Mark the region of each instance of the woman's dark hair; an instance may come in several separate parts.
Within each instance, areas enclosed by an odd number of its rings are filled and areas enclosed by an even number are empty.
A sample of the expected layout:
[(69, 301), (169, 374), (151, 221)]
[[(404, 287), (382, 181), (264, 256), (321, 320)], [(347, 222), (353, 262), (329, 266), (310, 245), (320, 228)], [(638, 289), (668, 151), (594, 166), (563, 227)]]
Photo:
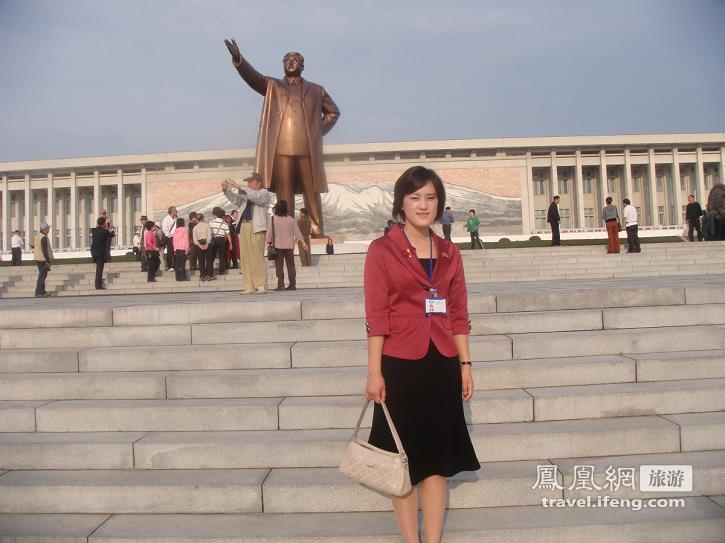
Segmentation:
[(397, 180), (394, 187), (394, 198), (392, 212), (393, 219), (398, 220), (404, 220), (403, 203), (404, 197), (415, 192), (430, 182), (434, 185), (438, 200), (435, 220), (439, 219), (443, 213), (446, 199), (445, 190), (443, 183), (439, 176), (433, 170), (420, 166), (414, 166), (405, 171)]
[(282, 217), (288, 215), (288, 203), (284, 200), (278, 200), (273, 209), (273, 213), (278, 216)]
[(225, 213), (224, 210), (220, 207), (214, 207), (212, 211), (212, 215), (215, 217), (223, 219), (225, 217)]
[(151, 230), (153, 229), (155, 225), (154, 221), (150, 220), (148, 220), (144, 225), (146, 229), (150, 231)]
[(176, 223), (176, 227), (184, 227), (185, 225), (185, 220), (182, 218), (177, 218)]
[(99, 217), (97, 220), (97, 226), (99, 227), (104, 226), (106, 222), (106, 218), (104, 217)]
[(606, 204), (609, 205), (611, 204), (613, 200), (612, 199), (611, 197), (607, 197), (605, 200)]
[(623, 201), (623, 204), (628, 205), (632, 204), (631, 203), (630, 200), (625, 198)]

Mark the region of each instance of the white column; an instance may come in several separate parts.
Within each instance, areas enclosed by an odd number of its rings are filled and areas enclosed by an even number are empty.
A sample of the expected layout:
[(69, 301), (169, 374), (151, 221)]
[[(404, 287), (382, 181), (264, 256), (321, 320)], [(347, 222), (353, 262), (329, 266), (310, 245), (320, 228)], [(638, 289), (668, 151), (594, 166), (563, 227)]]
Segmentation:
[(125, 220), (123, 182), (123, 169), (118, 169), (117, 174), (118, 178), (117, 183), (117, 217), (114, 217), (114, 221), (118, 219), (117, 242), (117, 246), (120, 247), (126, 245), (125, 238)]
[(25, 237), (27, 243), (33, 240), (35, 232), (33, 227), (34, 223), (32, 216), (32, 194), (30, 182), (30, 174), (25, 174), (25, 186), (24, 209), (25, 216), (24, 219)]
[[(51, 225), (51, 231), (49, 235), (51, 243), (51, 247), (56, 248), (63, 248), (64, 244), (61, 221), (56, 217), (57, 211), (55, 201), (54, 176), (52, 172), (48, 174), (47, 189), (47, 195), (48, 201), (46, 222)], [(59, 241), (57, 247), (54, 242), (56, 233), (58, 235)]]
[(600, 201), (595, 203), (597, 221), (597, 228), (604, 228), (602, 213), (605, 198), (608, 194), (607, 177), (608, 176), (607, 171), (606, 156), (605, 149), (601, 148), (600, 153), (599, 183), (599, 189)]
[(576, 218), (576, 227), (581, 229), (585, 227), (584, 212), (583, 174), (582, 169), (581, 152), (578, 148), (575, 153), (575, 182), (576, 186), (575, 188), (576, 200), (575, 202), (576, 210), (575, 214)]
[(630, 151), (628, 148), (624, 150), (624, 196), (622, 197), (632, 200), (633, 189), (632, 182), (632, 177), (631, 162)]
[(552, 151), (550, 157), (551, 155), (551, 164), (550, 168), (551, 186), (552, 193), (550, 199), (551, 200), (554, 196), (559, 195), (558, 178), (558, 174), (556, 160), (556, 155), (555, 151)]
[[(146, 168), (144, 167), (141, 171), (141, 200), (140, 207), (141, 215), (149, 215), (147, 207), (147, 186), (146, 188), (147, 179)], [(135, 229), (135, 223), (134, 226)]]
[(2, 231), (3, 235), (2, 244), (2, 250), (6, 251), (10, 251), (10, 239), (12, 235), (10, 204), (11, 194), (10, 195), (8, 176), (5, 174), (2, 178), (3, 183), (2, 202)]
[(674, 189), (674, 203), (676, 210), (675, 216), (677, 225), (684, 223), (684, 218), (682, 210), (682, 202), (681, 181), (678, 148), (674, 147), (673, 150), (673, 161), (672, 168)]
[(526, 165), (525, 186), (522, 187), (522, 233), (532, 235), (535, 229), (534, 208), (533, 181), (533, 173), (531, 159), (531, 152), (527, 150), (526, 157)]
[(698, 146), (696, 150), (696, 155), (697, 159), (696, 168), (697, 194), (696, 196), (698, 201), (702, 204), (706, 201), (706, 195), (704, 179), (704, 164), (703, 160), (702, 147)]
[[(96, 169), (94, 172), (94, 193), (93, 191), (94, 203), (93, 216), (97, 218), (100, 216), (100, 211), (102, 206), (101, 201), (100, 173), (98, 169)], [(88, 229), (96, 227), (95, 220), (91, 220), (91, 224), (87, 225)]]
[(71, 249), (75, 250), (79, 247), (78, 236), (79, 217), (78, 208), (78, 196), (76, 172), (72, 170), (71, 174), (70, 193), (70, 216), (71, 224), (70, 228), (71, 232)]
[(649, 151), (648, 174), (649, 199), (648, 206), (650, 213), (650, 226), (660, 226), (657, 204), (658, 200), (657, 195), (655, 156), (654, 148), (650, 148)]

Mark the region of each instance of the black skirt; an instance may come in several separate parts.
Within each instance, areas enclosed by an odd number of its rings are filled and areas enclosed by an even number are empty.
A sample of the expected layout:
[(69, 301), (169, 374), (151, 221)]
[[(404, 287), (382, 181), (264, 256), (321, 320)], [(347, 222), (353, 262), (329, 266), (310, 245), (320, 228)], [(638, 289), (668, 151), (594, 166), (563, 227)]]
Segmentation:
[[(414, 486), (427, 477), (434, 475), (450, 477), (461, 471), (477, 471), (480, 467), (466, 425), (463, 408), (461, 371), (458, 357), (449, 358), (442, 356), (431, 341), (427, 355), (421, 360), (408, 360), (382, 355), (382, 372), (386, 388), (386, 404), (408, 457), (411, 482)], [(375, 404), (369, 443), (384, 450), (395, 452), (396, 447), (382, 408), (379, 404)]]

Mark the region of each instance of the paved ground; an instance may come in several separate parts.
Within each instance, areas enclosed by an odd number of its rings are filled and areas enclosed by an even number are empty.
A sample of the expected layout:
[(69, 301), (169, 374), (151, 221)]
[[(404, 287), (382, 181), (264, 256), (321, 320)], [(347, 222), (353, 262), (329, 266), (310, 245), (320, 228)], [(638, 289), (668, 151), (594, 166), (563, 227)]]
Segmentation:
[[(22, 298), (0, 299), (0, 310), (84, 307), (112, 307), (188, 303), (206, 303), (227, 302), (236, 300), (262, 303), (266, 300), (299, 299), (318, 299), (362, 297), (363, 292), (360, 287), (345, 288), (313, 289), (301, 289), (294, 292), (270, 292), (265, 295), (241, 296), (238, 290), (232, 291), (177, 293), (138, 294), (52, 297), (40, 299), (32, 298)], [(470, 293), (526, 292), (587, 290), (618, 287), (622, 289), (703, 285), (711, 285), (715, 288), (725, 288), (725, 273), (716, 275), (699, 275), (573, 280), (558, 280), (469, 284), (468, 289)]]

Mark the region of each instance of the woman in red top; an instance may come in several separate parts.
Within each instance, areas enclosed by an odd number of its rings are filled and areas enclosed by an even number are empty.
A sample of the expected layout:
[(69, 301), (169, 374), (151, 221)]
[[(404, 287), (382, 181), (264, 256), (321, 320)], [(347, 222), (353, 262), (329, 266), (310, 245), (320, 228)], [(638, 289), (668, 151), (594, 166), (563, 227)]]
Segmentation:
[(391, 498), (403, 539), (409, 543), (418, 543), (418, 493), (422, 501), (425, 543), (440, 542), (445, 513), (448, 478), (461, 471), (474, 471), (480, 468), (468, 433), (462, 404), (471, 398), (474, 389), (468, 343), (469, 325), (466, 287), (460, 251), (454, 244), (435, 235), (429, 227), (442, 215), (445, 204), (445, 188), (435, 171), (418, 166), (408, 169), (397, 181), (394, 189), (393, 218), (405, 223), (395, 225), (388, 234), (371, 243), (365, 262), (364, 286), (368, 340), (368, 375), (365, 396), (376, 402), (369, 442), (384, 450), (397, 451), (380, 403), (386, 403), (408, 457), (412, 489), (408, 496)]

